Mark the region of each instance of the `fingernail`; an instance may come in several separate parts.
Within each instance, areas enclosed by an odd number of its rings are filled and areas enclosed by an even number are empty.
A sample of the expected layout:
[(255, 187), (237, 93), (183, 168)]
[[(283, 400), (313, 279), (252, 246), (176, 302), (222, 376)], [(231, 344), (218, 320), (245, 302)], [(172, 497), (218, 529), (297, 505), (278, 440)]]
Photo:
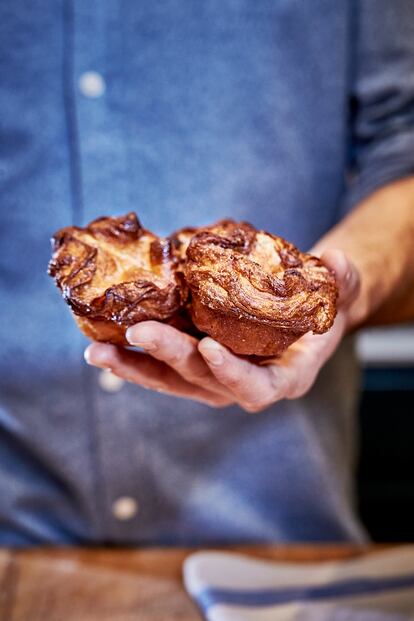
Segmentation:
[(92, 363), (90, 359), (90, 356), (89, 347), (87, 347), (84, 352), (84, 358), (86, 363), (90, 365), (92, 365)]
[(85, 361), (88, 365), (95, 366), (102, 368), (106, 368), (109, 366), (107, 361), (105, 359), (105, 352), (102, 356), (102, 352), (96, 350), (96, 345), (94, 344), (89, 346), (88, 346), (84, 352), (84, 357)]
[(152, 338), (145, 339), (145, 335), (137, 333), (137, 329), (133, 327), (132, 328), (128, 328), (125, 334), (126, 338), (130, 344), (135, 346), (140, 347), (146, 351), (154, 351), (157, 347)]
[(224, 359), (223, 353), (221, 352), (219, 348), (208, 346), (210, 347), (204, 347), (202, 351), (202, 356), (206, 359), (208, 363), (214, 366), (219, 366), (223, 363)]

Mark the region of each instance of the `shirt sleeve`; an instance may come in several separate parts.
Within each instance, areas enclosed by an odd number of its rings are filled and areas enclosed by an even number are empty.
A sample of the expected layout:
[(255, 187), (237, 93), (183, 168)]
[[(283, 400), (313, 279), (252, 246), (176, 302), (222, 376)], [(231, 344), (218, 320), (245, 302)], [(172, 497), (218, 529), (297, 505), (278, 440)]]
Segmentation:
[(348, 210), (378, 188), (395, 180), (414, 174), (414, 0), (357, 0), (354, 4), (356, 12), (351, 35), (356, 40), (350, 80), (350, 165), (345, 206)]

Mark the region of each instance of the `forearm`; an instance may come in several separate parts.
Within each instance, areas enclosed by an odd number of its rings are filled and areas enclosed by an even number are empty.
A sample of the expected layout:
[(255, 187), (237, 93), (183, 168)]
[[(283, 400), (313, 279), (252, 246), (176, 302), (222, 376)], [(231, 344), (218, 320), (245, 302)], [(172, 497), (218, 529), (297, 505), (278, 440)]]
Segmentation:
[(358, 269), (361, 279), (360, 295), (349, 311), (349, 330), (364, 323), (386, 323), (404, 321), (414, 318), (414, 176), (383, 187), (365, 200), (321, 239), (313, 249), (319, 254), (329, 248), (337, 248), (343, 250)]

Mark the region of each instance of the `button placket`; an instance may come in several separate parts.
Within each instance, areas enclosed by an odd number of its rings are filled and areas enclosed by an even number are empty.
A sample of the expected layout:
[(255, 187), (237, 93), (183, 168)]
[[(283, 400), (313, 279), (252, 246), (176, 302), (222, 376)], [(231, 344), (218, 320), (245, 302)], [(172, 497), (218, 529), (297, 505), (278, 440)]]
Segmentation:
[[(95, 218), (116, 211), (125, 212), (130, 208), (126, 204), (127, 192), (125, 156), (125, 146), (120, 126), (119, 111), (113, 107), (114, 87), (108, 37), (110, 32), (108, 12), (102, 3), (94, 2), (87, 3), (74, 0), (74, 16), (73, 81), (82, 183), (83, 209), (78, 224), (85, 224)], [(94, 493), (99, 494), (100, 518), (102, 525), (102, 539), (114, 541), (124, 541), (132, 537), (134, 532), (130, 521), (138, 510), (138, 499), (142, 496), (136, 474), (138, 469), (131, 456), (136, 444), (136, 434), (132, 433), (126, 412), (126, 397), (122, 389), (124, 382), (109, 371), (91, 374), (87, 389), (91, 400), (91, 432), (94, 436), (91, 451), (96, 471), (96, 483)]]
[(129, 197), (129, 166), (127, 160), (123, 122), (123, 111), (119, 105), (123, 95), (119, 80), (119, 71), (112, 70), (117, 60), (118, 49), (113, 45), (113, 35), (111, 27), (113, 12), (104, 3), (75, 1), (75, 44), (73, 65), (76, 99), (78, 134), (82, 174), (83, 212), (82, 219), (84, 225), (95, 218), (107, 214), (125, 213), (130, 210)]

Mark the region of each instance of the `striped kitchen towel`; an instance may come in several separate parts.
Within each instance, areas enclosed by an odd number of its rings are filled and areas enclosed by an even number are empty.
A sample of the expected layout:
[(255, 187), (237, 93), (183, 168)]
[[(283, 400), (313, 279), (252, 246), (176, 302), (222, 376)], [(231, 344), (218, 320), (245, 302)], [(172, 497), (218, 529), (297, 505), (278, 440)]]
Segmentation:
[(194, 553), (186, 559), (183, 570), (185, 587), (208, 621), (414, 621), (414, 546), (403, 546), (384, 551), (373, 553), (350, 560), (334, 562), (296, 564), (259, 560), (234, 553), (209, 551)]

